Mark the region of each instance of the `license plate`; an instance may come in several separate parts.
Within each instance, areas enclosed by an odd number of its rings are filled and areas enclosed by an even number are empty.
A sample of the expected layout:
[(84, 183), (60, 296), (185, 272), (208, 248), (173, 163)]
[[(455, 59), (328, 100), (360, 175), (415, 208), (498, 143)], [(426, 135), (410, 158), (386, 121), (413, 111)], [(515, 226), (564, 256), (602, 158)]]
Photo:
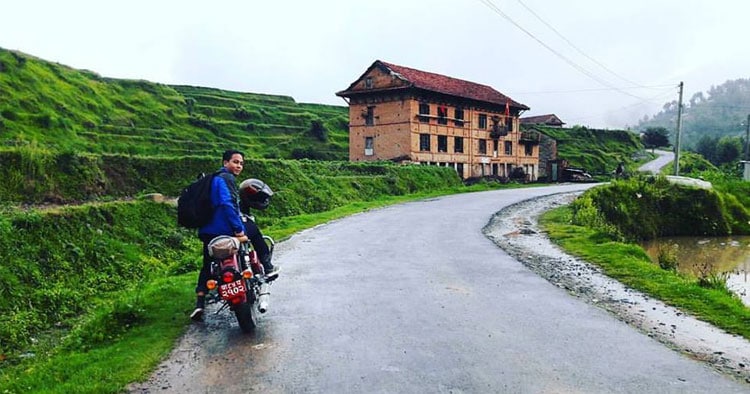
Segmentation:
[(243, 279), (240, 279), (233, 282), (222, 284), (219, 287), (219, 293), (222, 299), (227, 299), (234, 298), (243, 294), (246, 293), (246, 290)]

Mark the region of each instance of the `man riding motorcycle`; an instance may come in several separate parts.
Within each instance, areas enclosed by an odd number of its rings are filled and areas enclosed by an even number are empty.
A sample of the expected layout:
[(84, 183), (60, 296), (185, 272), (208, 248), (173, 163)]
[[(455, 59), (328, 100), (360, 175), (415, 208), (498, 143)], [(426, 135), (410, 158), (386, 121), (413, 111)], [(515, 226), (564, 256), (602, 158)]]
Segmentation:
[(278, 276), (278, 270), (271, 262), (271, 255), (262, 234), (253, 220), (247, 220), (243, 217), (242, 212), (248, 212), (250, 207), (263, 209), (268, 206), (268, 201), (273, 193), (263, 182), (256, 180), (246, 180), (239, 189), (236, 184), (236, 178), (244, 168), (244, 154), (236, 150), (226, 150), (222, 156), (223, 166), (212, 180), (211, 191), (211, 201), (214, 208), (212, 219), (209, 223), (201, 227), (198, 232), (200, 238), (203, 243), (203, 262), (196, 286), (196, 307), (190, 318), (197, 321), (202, 320), (203, 313), (205, 308), (205, 296), (208, 291), (206, 283), (209, 278), (211, 259), (208, 249), (208, 245), (216, 236), (227, 235), (237, 237), (241, 242), (245, 242), (249, 239), (258, 254), (259, 259), (263, 265), (267, 278), (272, 279)]

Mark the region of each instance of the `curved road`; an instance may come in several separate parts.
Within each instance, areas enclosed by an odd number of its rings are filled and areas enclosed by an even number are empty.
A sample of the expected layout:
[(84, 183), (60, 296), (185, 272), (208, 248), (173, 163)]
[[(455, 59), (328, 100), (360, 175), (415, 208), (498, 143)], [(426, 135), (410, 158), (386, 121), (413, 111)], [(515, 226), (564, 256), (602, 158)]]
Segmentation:
[(272, 287), (271, 310), (263, 316), (256, 335), (242, 335), (232, 317), (208, 315), (206, 323), (193, 325), (171, 356), (144, 385), (130, 387), (133, 392), (148, 392), (381, 393), (484, 393), (488, 392), (541, 393), (747, 393), (750, 388), (664, 346), (594, 306), (572, 296), (529, 271), (481, 234), (492, 214), (510, 204), (541, 195), (583, 189), (592, 185), (562, 185), (557, 186), (463, 194), (394, 206), (348, 217), (301, 233), (278, 245), (275, 261), (282, 265), (282, 276)]
[(654, 174), (658, 174), (663, 167), (670, 163), (674, 161), (674, 152), (670, 151), (658, 150), (653, 151), (659, 156), (656, 159), (645, 164), (640, 167), (638, 171), (645, 172), (650, 172)]

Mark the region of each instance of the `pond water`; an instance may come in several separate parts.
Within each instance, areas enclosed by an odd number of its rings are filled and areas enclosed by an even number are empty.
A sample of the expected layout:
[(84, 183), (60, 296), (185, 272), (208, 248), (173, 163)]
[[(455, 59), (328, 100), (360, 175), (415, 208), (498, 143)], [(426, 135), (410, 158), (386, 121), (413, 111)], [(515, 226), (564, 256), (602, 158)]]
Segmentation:
[(717, 274), (726, 275), (728, 288), (740, 296), (745, 305), (750, 305), (750, 236), (734, 236), (732, 237), (667, 237), (644, 242), (642, 246), (654, 262), (658, 264), (658, 253), (663, 248), (672, 248), (675, 252), (678, 272), (691, 274), (697, 277), (704, 276), (708, 274)]

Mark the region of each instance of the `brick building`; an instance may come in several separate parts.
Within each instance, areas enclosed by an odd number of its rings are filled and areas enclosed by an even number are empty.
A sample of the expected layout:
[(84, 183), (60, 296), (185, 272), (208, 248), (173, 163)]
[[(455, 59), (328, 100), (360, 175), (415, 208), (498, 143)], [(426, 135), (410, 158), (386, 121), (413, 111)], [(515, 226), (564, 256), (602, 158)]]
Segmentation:
[(350, 123), (349, 161), (384, 160), (453, 167), (462, 178), (493, 175), (509, 176), (522, 170), (527, 180), (536, 180), (539, 173), (539, 151), (540, 135), (535, 131), (520, 132), (518, 115), (530, 107), (517, 102), (488, 86), (384, 62), (377, 60), (345, 90), (335, 93), (348, 102)]

